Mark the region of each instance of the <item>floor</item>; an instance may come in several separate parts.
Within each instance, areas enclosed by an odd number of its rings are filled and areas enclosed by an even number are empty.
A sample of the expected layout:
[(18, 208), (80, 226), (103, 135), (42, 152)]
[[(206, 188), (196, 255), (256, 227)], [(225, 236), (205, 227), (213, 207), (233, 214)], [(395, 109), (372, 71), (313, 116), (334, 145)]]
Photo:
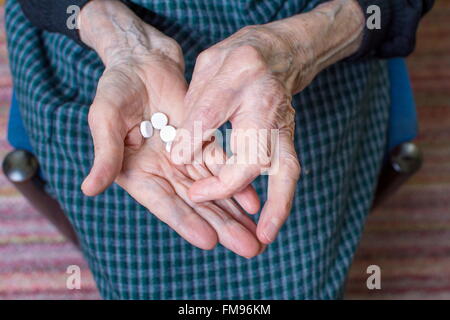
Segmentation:
[[(350, 299), (450, 299), (450, 25), (448, 21), (450, 14), (450, 0), (436, 1), (436, 6), (423, 22), (420, 29), (416, 52), (408, 60), (420, 121), (420, 134), (416, 141), (423, 151), (424, 157), (423, 168), (386, 203), (382, 207), (371, 214), (362, 240), (350, 273), (346, 297)], [(381, 290), (368, 290), (366, 286), (367, 267), (373, 264), (381, 267)]]

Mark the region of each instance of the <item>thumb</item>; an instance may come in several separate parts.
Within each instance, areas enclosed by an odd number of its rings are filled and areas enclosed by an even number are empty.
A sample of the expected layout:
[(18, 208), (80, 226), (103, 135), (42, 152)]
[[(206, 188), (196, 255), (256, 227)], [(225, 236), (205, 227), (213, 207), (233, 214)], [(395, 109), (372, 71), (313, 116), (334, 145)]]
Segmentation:
[(102, 192), (111, 185), (121, 170), (124, 150), (124, 139), (126, 135), (126, 130), (125, 126), (121, 120), (116, 108), (112, 108), (108, 102), (101, 99), (96, 98), (89, 112), (89, 123), (94, 145), (94, 162), (89, 174), (85, 179), (81, 187), (84, 194), (88, 196), (95, 196)]

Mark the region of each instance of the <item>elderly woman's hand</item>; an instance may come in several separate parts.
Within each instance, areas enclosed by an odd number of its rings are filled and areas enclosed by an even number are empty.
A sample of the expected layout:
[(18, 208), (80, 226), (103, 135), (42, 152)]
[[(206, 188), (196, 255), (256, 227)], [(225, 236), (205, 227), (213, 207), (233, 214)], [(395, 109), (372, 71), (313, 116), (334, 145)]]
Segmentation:
[[(244, 257), (252, 257), (261, 252), (262, 246), (256, 237), (256, 226), (235, 201), (230, 199), (199, 204), (190, 200), (187, 193), (194, 180), (207, 177), (218, 172), (221, 168), (216, 163), (177, 166), (172, 163), (162, 141), (157, 136), (144, 141), (139, 131), (140, 122), (151, 117), (153, 113), (160, 111), (168, 115), (170, 123), (176, 127), (180, 125), (185, 116), (183, 102), (187, 89), (187, 85), (183, 75), (184, 67), (182, 51), (176, 42), (140, 20), (125, 6), (117, 1), (105, 1), (97, 0), (87, 5), (80, 14), (81, 39), (97, 51), (105, 64), (105, 71), (98, 84), (96, 96), (89, 113), (89, 124), (95, 145), (95, 160), (90, 173), (82, 185), (83, 192), (88, 195), (95, 195), (101, 192), (115, 180), (133, 197), (192, 244), (204, 249), (211, 249), (218, 241), (231, 250)], [(248, 211), (257, 211), (259, 205), (255, 189), (248, 188), (234, 195), (235, 199)], [(211, 143), (203, 151), (223, 155), (223, 150)]]
[[(200, 54), (197, 60), (192, 81), (185, 99), (188, 116), (182, 127), (192, 133), (196, 127), (201, 126), (203, 136), (190, 139), (178, 138), (172, 149), (172, 158), (176, 161), (191, 161), (204, 142), (209, 139), (213, 130), (229, 120), (233, 128), (231, 149), (233, 154), (217, 175), (195, 182), (190, 190), (190, 198), (196, 202), (227, 198), (245, 188), (259, 175), (272, 164), (269, 180), (268, 199), (263, 209), (257, 232), (258, 238), (265, 243), (272, 242), (289, 214), (300, 170), (293, 142), (294, 134), (294, 110), (291, 104), (291, 96), (306, 87), (320, 70), (356, 51), (361, 40), (364, 16), (355, 0), (334, 0), (318, 7), (311, 12), (263, 25), (246, 27)], [(275, 148), (270, 148), (272, 143), (264, 141), (267, 130), (278, 130), (278, 143)], [(252, 144), (258, 146), (256, 157), (239, 154), (248, 152)], [(269, 155), (271, 163), (245, 160), (263, 159)], [(261, 130), (262, 134), (248, 135), (248, 129)], [(273, 155), (272, 150), (279, 150)], [(256, 139), (248, 143), (252, 137)]]

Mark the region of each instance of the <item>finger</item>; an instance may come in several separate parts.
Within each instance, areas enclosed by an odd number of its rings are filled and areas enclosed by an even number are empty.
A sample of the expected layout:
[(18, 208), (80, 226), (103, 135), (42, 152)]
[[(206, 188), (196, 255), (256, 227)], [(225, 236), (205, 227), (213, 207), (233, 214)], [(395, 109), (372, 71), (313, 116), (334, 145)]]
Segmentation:
[(245, 164), (235, 163), (236, 156), (232, 156), (222, 168), (220, 171), (218, 176), (214, 176), (197, 181), (193, 184), (189, 191), (189, 195), (192, 200), (196, 202), (200, 202), (221, 199), (225, 199), (233, 196), (233, 195), (244, 191), (255, 178), (260, 175), (261, 171), (259, 165), (253, 164)]
[[(224, 246), (237, 254), (247, 258), (253, 257), (261, 251), (260, 244), (256, 236), (256, 225), (239, 207), (233, 200), (228, 199), (217, 202), (194, 203), (188, 196), (188, 189), (192, 183), (192, 179), (179, 175), (170, 181), (172, 187), (178, 195), (216, 230), (220, 243)], [(191, 176), (193, 172), (190, 170), (189, 175)], [(199, 174), (197, 171), (195, 174)]]
[[(220, 200), (213, 201), (226, 212), (228, 213), (247, 228), (255, 234), (256, 234), (256, 224), (249, 218), (238, 204), (234, 200), (230, 199), (226, 199)], [(187, 171), (190, 177), (195, 180), (211, 176), (211, 172), (206, 168), (200, 165), (195, 166), (188, 166)], [(248, 197), (245, 194), (241, 197)], [(248, 187), (245, 189), (249, 189)]]
[(173, 162), (179, 164), (186, 164), (190, 163), (202, 155), (202, 149), (204, 142), (209, 140), (216, 130), (231, 117), (235, 96), (234, 91), (212, 84), (205, 88), (203, 92), (199, 95), (197, 100), (187, 107), (188, 111), (187, 117), (177, 131), (177, 136), (172, 146), (171, 157)]
[[(237, 200), (235, 201), (231, 199), (225, 199), (223, 200), (218, 200), (214, 201), (217, 205), (221, 207), (225, 212), (230, 213), (236, 220), (240, 222), (252, 232), (256, 233), (256, 225), (245, 213), (242, 209), (246, 208), (241, 208), (242, 206)], [(211, 176), (211, 173), (208, 169), (201, 165), (195, 165), (193, 166), (189, 166), (188, 169), (189, 176), (195, 180)], [(237, 194), (244, 198), (251, 197), (254, 195), (247, 195), (246, 193), (256, 192), (254, 190), (250, 185), (242, 192)]]
[[(260, 203), (259, 198), (253, 186), (249, 185), (241, 191), (233, 195), (233, 197), (228, 197), (234, 199), (245, 211), (251, 214), (255, 214), (259, 211), (260, 207)], [(212, 176), (212, 173), (206, 168), (201, 165), (194, 165), (186, 167), (190, 177), (195, 181), (210, 177)], [(229, 199), (225, 199), (228, 201)]]
[(233, 197), (246, 212), (250, 214), (256, 214), (259, 212), (260, 208), (260, 202), (259, 197), (254, 187), (250, 184), (248, 186), (244, 188), (241, 192), (236, 193)]
[(269, 244), (274, 241), (280, 229), (285, 222), (290, 213), (301, 169), (296, 154), (292, 138), (288, 134), (280, 133), (279, 156), (274, 157), (275, 161), (274, 165), (278, 166), (269, 177), (268, 194), (268, 198), (262, 210), (261, 216), (257, 228), (257, 234), (259, 239), (262, 243)]
[(226, 212), (230, 214), (230, 216), (240, 223), (255, 235), (256, 235), (256, 226), (255, 222), (251, 219), (245, 213), (239, 206), (236, 202), (231, 199), (226, 199), (224, 200), (218, 200), (214, 201), (218, 206)]
[[(220, 243), (225, 247), (239, 255), (248, 258), (254, 257), (261, 251), (261, 247), (260, 243), (256, 237), (254, 225), (253, 221), (242, 212), (236, 215), (238, 219), (236, 219), (218, 206), (211, 202), (198, 204), (192, 203), (193, 208), (197, 212), (216, 230)], [(222, 202), (223, 205), (226, 202)]]
[(220, 172), (216, 176), (201, 180), (194, 183), (190, 190), (191, 199), (198, 202), (221, 199), (227, 198), (243, 190), (270, 165), (271, 145), (271, 130), (257, 128), (264, 128), (264, 124), (259, 121), (255, 123), (250, 123), (248, 115), (241, 116), (234, 118), (232, 135), (230, 143), (233, 154), (220, 169)]
[(126, 129), (120, 118), (119, 114), (107, 103), (109, 102), (97, 97), (94, 101), (89, 114), (89, 123), (94, 145), (94, 162), (89, 174), (84, 181), (81, 188), (84, 193), (89, 196), (94, 196), (104, 191), (112, 183), (119, 173), (121, 168), (123, 159), (124, 141), (126, 134)]
[(174, 192), (172, 186), (165, 180), (157, 176), (149, 175), (144, 181), (130, 174), (118, 176), (117, 183), (124, 189), (137, 201), (144, 206), (159, 219), (168, 225), (187, 241), (197, 247), (206, 250), (212, 249), (216, 246), (218, 239), (217, 235), (215, 231), (206, 220), (201, 217)]
[[(205, 164), (210, 171), (214, 176), (219, 175), (220, 171), (223, 167), (226, 161), (226, 155), (222, 148), (218, 145), (216, 141), (213, 141), (206, 146), (204, 153), (204, 160)], [(251, 214), (256, 214), (260, 209), (260, 202), (259, 197), (256, 191), (250, 183), (249, 185), (239, 192), (233, 195), (233, 197), (245, 211)], [(204, 175), (201, 178), (206, 178), (210, 176), (210, 174)], [(194, 180), (199, 180), (200, 178), (198, 178)]]

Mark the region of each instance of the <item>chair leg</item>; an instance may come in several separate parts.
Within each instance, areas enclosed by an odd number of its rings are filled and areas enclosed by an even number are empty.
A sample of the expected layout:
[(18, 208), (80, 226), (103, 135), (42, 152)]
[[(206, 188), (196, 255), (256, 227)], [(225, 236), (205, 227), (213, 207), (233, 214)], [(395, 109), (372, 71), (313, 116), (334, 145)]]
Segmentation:
[(79, 245), (78, 239), (72, 226), (60, 206), (58, 202), (47, 194), (44, 187), (45, 184), (39, 176), (39, 165), (35, 156), (29, 152), (24, 150), (14, 150), (7, 155), (3, 161), (2, 169), (5, 175), (8, 179), (16, 188), (29, 202), (37, 211), (45, 217), (70, 241), (77, 246)]
[(422, 154), (420, 148), (415, 144), (411, 142), (407, 142), (398, 146), (390, 153), (388, 161), (383, 167), (379, 177), (378, 185), (373, 203), (372, 208), (376, 208), (378, 206), (390, 196), (398, 190), (400, 186), (404, 183), (421, 168), (423, 160)]

